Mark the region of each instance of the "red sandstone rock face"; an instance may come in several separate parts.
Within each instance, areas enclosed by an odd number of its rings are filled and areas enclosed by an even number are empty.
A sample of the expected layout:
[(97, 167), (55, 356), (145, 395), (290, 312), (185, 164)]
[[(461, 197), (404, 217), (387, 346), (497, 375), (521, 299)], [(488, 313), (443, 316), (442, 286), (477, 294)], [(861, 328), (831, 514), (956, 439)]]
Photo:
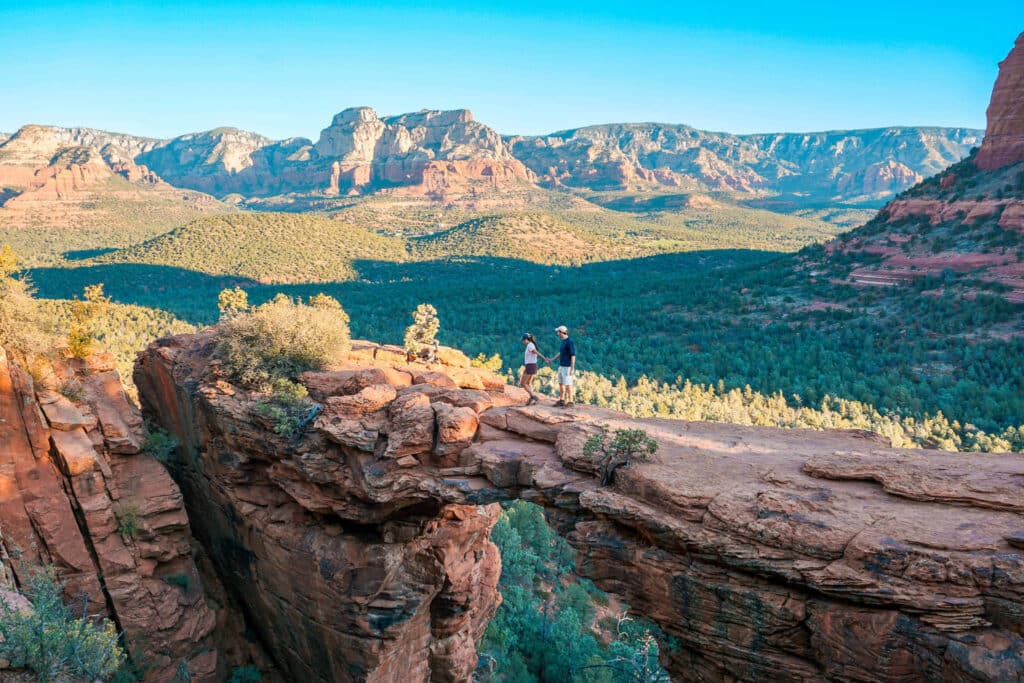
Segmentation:
[[(637, 420), (596, 408), (522, 407), (523, 396), (470, 367), (406, 365), (383, 348), (360, 342), (349, 366), (301, 378), (325, 409), (310, 431), (296, 442), (279, 439), (254, 416), (255, 396), (217, 380), (211, 367), (209, 333), (160, 341), (141, 355), (135, 378), (145, 406), (186, 445), (175, 470), (185, 492), (198, 536), (255, 619), (253, 624), (291, 677), (307, 680), (467, 680), (475, 660), (472, 644), (497, 603), (498, 558), (486, 537), (497, 513), (491, 502), (517, 496), (541, 503), (580, 554), (579, 571), (656, 621), (682, 644), (665, 662), (682, 681), (1022, 681), (1024, 672), (1024, 461), (1017, 455), (976, 455), (894, 450), (881, 437), (857, 432), (815, 432), (661, 420)], [(661, 446), (652, 461), (628, 465), (604, 488), (582, 446), (598, 426), (644, 428)]]
[[(216, 616), (207, 606), (203, 583), (192, 557), (191, 536), (181, 494), (163, 466), (151, 456), (140, 452), (143, 418), (125, 397), (109, 356), (55, 364), (55, 381), (80, 383), (86, 400), (75, 403), (59, 393), (34, 386), (30, 376), (0, 350), (0, 508), (3, 563), (10, 563), (2, 573), (20, 582), (24, 566), (11, 558), (19, 551), (26, 562), (54, 564), (70, 598), (87, 597), (89, 613), (113, 617), (124, 635), (131, 657), (145, 672), (146, 681), (172, 681), (181, 662), (187, 663), (194, 680), (215, 681), (225, 675), (227, 664), (218, 654), (213, 635)], [(134, 537), (119, 531), (127, 517), (137, 518)], [(167, 582), (166, 577), (188, 577), (187, 588)]]
[(1000, 65), (999, 74), (995, 83), (987, 114), (987, 125), (985, 137), (976, 158), (978, 169), (993, 170), (1024, 160), (1024, 32), (1017, 39), (1015, 46)]
[(18, 208), (35, 202), (71, 199), (97, 187), (101, 182), (114, 176), (112, 170), (103, 163), (86, 163), (63, 166), (51, 165), (36, 170), (30, 185), (25, 191), (4, 203), (4, 208)]
[[(194, 527), (229, 587), (236, 591), (257, 631), (291, 680), (358, 681), (468, 681), (476, 664), (475, 644), (499, 603), (500, 558), (488, 535), (500, 510), (457, 495), (446, 498), (422, 488), (418, 473), (424, 466), (436, 472), (458, 459), (477, 429), (477, 411), (513, 396), (521, 403), (527, 398), (491, 378), (488, 372), (468, 367), (459, 368), (478, 385), (501, 385), (490, 393), (461, 388), (437, 367), (394, 365), (371, 358), (402, 357), (384, 348), (358, 344), (356, 355), (370, 359), (332, 372), (308, 373), (301, 378), (324, 408), (307, 440), (297, 443), (272, 438), (255, 415), (253, 397), (222, 382), (185, 389), (185, 377), (205, 375), (209, 359), (202, 348), (188, 349), (172, 340), (169, 346), (151, 348), (137, 368), (147, 406), (156, 407), (193, 459), (175, 467), (192, 515), (204, 521)], [(441, 354), (458, 363), (461, 355)]]

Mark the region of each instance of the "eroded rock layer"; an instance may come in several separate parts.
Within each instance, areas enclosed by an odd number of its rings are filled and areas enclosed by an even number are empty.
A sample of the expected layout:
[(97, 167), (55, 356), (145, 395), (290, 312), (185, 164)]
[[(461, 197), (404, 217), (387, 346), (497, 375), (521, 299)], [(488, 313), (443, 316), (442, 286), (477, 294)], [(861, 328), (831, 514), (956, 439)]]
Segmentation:
[[(185, 493), (196, 531), (228, 584), (239, 594), (263, 640), (286, 672), (304, 680), (467, 680), (475, 662), (473, 643), (500, 599), (494, 591), (500, 563), (488, 538), (498, 501), (521, 497), (542, 504), (580, 554), (579, 571), (660, 624), (680, 645), (666, 654), (666, 665), (682, 681), (1022, 681), (1024, 670), (1024, 460), (1016, 455), (969, 455), (892, 449), (878, 437), (863, 433), (783, 430), (667, 420), (632, 420), (604, 409), (523, 406), (525, 395), (447, 349), (437, 365), (407, 364), (400, 350), (358, 342), (346, 366), (300, 378), (323, 409), (302, 438), (278, 438), (256, 408), (260, 397), (219, 378), (209, 332), (161, 340), (141, 355), (135, 378), (145, 407), (184, 444), (174, 469)], [(655, 457), (619, 469), (607, 487), (582, 445), (601, 427), (645, 429), (660, 445)]]
[(184, 664), (195, 681), (219, 681), (228, 671), (213, 636), (219, 615), (208, 606), (203, 581), (193, 559), (189, 525), (179, 489), (159, 461), (140, 451), (143, 441), (142, 417), (125, 397), (111, 357), (99, 354), (84, 361), (67, 361), (36, 369), (51, 387), (63, 387), (63, 393), (34, 384), (32, 377), (0, 349), (0, 564), (9, 589), (23, 583), (29, 565), (54, 565), (69, 600), (86, 599), (88, 613), (112, 618), (123, 635), (134, 664), (151, 681), (173, 681)]

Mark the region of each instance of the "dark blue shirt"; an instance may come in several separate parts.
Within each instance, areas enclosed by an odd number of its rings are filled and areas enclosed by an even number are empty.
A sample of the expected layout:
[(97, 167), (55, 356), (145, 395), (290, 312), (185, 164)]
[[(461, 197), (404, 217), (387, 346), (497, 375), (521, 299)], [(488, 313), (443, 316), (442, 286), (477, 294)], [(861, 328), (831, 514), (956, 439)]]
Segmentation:
[(567, 338), (562, 341), (560, 350), (559, 363), (560, 367), (570, 367), (572, 364), (572, 357), (576, 355), (575, 344), (571, 338)]

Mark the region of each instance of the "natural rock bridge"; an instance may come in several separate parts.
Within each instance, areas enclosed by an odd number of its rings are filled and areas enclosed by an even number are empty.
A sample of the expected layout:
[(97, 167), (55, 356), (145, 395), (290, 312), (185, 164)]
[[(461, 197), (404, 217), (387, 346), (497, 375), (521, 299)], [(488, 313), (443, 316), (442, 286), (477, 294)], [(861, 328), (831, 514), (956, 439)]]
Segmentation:
[[(499, 512), (492, 502), (518, 497), (541, 503), (580, 554), (579, 571), (653, 620), (682, 643), (666, 664), (679, 680), (733, 681), (914, 680), (1024, 681), (1024, 458), (1018, 455), (971, 455), (890, 449), (878, 437), (861, 433), (771, 429), (657, 419), (637, 420), (596, 408), (523, 407), (525, 394), (448, 350), (439, 366), (406, 365), (401, 350), (356, 342), (348, 367), (301, 377), (324, 411), (298, 442), (277, 438), (254, 410), (255, 397), (217, 378), (210, 336), (199, 334), (158, 341), (141, 356), (135, 376), (145, 408), (182, 443), (174, 472), (183, 490), (194, 530), (279, 665), (295, 680), (467, 681), (476, 663), (474, 644), (496, 607), (500, 557), (487, 535)], [(582, 445), (599, 424), (644, 428), (661, 446), (653, 459), (618, 470), (612, 485), (602, 488)]]

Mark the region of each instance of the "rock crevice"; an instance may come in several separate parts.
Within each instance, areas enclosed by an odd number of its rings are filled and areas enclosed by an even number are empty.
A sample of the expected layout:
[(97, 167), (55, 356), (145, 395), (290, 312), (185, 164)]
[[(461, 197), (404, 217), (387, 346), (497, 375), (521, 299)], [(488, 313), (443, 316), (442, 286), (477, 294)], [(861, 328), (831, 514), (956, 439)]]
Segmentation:
[[(0, 526), (8, 591), (24, 583), (27, 565), (53, 565), (69, 599), (85, 599), (88, 614), (111, 618), (122, 634), (132, 661), (147, 681), (171, 681), (184, 664), (195, 681), (215, 681), (227, 675), (228, 661), (223, 657), (215, 630), (222, 615), (207, 605), (204, 581), (193, 558), (192, 540), (181, 494), (161, 463), (142, 451), (143, 425), (140, 413), (125, 397), (111, 357), (99, 354), (88, 359), (59, 361), (36, 368), (46, 383), (38, 385), (23, 368), (0, 349)], [(63, 388), (64, 394), (46, 386)]]

